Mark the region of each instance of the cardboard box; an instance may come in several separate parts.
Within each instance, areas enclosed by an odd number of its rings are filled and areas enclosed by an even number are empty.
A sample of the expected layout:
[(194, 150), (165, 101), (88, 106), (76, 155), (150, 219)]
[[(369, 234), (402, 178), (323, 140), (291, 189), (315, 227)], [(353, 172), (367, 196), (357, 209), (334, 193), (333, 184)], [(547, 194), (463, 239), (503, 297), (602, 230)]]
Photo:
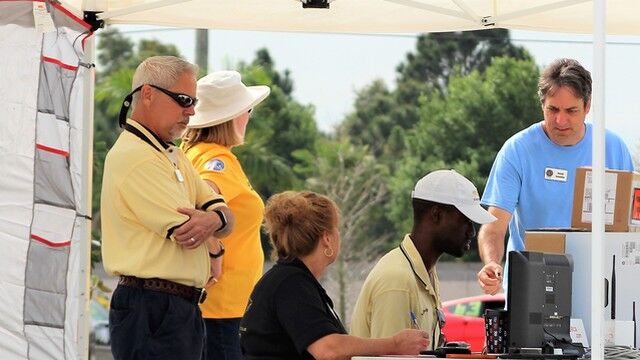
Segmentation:
[(532, 232), (526, 231), (525, 234), (525, 250), (530, 251), (548, 253), (565, 254), (565, 248), (566, 234), (559, 232), (534, 231)]
[[(604, 183), (605, 191), (605, 231), (612, 232), (619, 232), (640, 231), (640, 175), (632, 172), (612, 170), (606, 170)], [(591, 229), (592, 215), (592, 175), (591, 168), (581, 167), (576, 170), (571, 227), (581, 229)]]

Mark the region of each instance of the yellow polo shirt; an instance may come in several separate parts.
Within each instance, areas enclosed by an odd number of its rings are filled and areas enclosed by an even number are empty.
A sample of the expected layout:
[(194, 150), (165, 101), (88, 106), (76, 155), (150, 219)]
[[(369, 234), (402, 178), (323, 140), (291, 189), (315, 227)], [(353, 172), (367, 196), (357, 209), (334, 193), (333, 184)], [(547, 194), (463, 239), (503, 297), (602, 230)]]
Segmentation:
[(382, 257), (367, 276), (356, 303), (352, 317), (350, 334), (361, 337), (370, 338), (376, 338), (392, 336), (401, 330), (414, 327), (410, 315), (411, 310), (416, 315), (419, 328), (428, 332), (429, 336), (429, 349), (437, 347), (440, 331), (438, 324), (437, 310), (442, 308), (439, 293), (439, 282), (435, 268), (432, 270), (433, 279), (431, 279), (419, 254), (409, 235), (406, 235), (399, 247), (392, 250)]
[(253, 189), (236, 156), (227, 148), (218, 144), (206, 143), (200, 143), (186, 150), (186, 155), (203, 178), (216, 184), (235, 216), (235, 225), (231, 234), (221, 240), (226, 250), (222, 262), (222, 275), (218, 282), (209, 287), (207, 300), (200, 305), (204, 317), (218, 319), (243, 317), (249, 297), (255, 285), (262, 275), (263, 271), (264, 256), (260, 239), (260, 228), (264, 214), (264, 204), (258, 193)]
[(139, 123), (128, 118), (126, 127), (108, 153), (105, 160), (101, 199), (102, 253), (105, 270), (112, 275), (129, 275), (144, 278), (161, 278), (190, 286), (203, 287), (207, 282), (210, 270), (210, 263), (207, 249), (204, 244), (195, 249), (189, 250), (175, 243), (171, 238), (171, 231), (188, 220), (188, 216), (181, 214), (176, 210), (180, 207), (196, 208), (210, 211), (225, 204), (223, 198), (217, 194), (203, 181), (180, 149), (165, 143)]

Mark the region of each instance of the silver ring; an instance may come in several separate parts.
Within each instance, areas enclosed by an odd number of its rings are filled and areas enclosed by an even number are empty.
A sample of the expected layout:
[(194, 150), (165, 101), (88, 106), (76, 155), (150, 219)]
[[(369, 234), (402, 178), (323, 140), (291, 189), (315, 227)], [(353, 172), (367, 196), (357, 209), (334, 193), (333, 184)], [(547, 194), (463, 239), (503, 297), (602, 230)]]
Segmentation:
[(197, 241), (192, 237), (191, 236), (190, 241), (191, 243), (195, 243)]

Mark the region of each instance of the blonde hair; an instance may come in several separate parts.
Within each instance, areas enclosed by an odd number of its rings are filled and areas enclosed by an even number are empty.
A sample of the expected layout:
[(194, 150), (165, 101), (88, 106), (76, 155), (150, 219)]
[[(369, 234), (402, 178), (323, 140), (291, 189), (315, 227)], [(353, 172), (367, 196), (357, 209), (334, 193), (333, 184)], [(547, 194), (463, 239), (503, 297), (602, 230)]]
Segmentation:
[(308, 255), (316, 248), (321, 237), (326, 233), (330, 232), (338, 225), (339, 217), (339, 212), (335, 203), (327, 197), (310, 191), (286, 191), (274, 195), (268, 200), (265, 209), (265, 227), (270, 239), (273, 249), (271, 256), (274, 260), (278, 259), (288, 261)]
[(193, 128), (189, 129), (183, 134), (182, 139), (185, 144), (185, 151), (201, 142), (209, 143), (213, 143), (227, 147), (232, 147), (241, 144), (241, 140), (235, 129), (234, 121), (233, 119), (223, 123), (209, 127), (201, 128)]
[[(138, 65), (133, 76), (132, 85), (133, 90), (144, 84), (149, 84), (164, 88), (170, 88), (176, 84), (181, 76), (185, 73), (190, 73), (196, 76), (198, 71), (198, 66), (188, 62), (178, 57), (172, 56), (153, 56), (146, 59)], [(134, 93), (132, 101), (132, 108), (135, 108), (139, 93)]]

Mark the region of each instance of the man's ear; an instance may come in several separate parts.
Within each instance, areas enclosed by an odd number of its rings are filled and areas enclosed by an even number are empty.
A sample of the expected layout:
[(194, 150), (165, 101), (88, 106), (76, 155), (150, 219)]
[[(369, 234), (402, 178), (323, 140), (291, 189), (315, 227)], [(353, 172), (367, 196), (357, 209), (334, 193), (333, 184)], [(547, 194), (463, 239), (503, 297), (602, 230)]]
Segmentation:
[(150, 106), (154, 93), (151, 87), (147, 85), (143, 85), (140, 91), (140, 97), (138, 100), (139, 102), (143, 102), (146, 106)]
[(443, 215), (443, 210), (440, 206), (436, 205), (433, 205), (429, 210), (429, 216), (431, 220), (434, 224), (438, 224), (441, 220), (444, 214)]
[(591, 99), (590, 99), (585, 103), (585, 107), (584, 108), (585, 114), (588, 114), (590, 110), (591, 104)]

